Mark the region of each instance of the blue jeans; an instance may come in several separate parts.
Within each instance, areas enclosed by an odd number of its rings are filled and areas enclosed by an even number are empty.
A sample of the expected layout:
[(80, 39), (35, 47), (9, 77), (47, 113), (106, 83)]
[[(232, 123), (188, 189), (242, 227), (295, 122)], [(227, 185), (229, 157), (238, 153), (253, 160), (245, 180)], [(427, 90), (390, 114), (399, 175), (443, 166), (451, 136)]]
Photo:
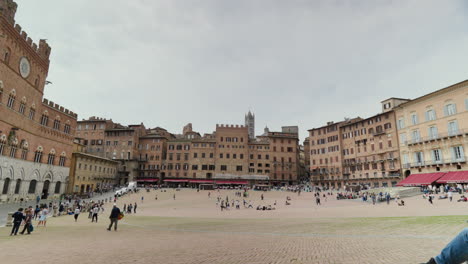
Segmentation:
[(439, 255), (435, 257), (435, 261), (439, 264), (457, 264), (465, 262), (463, 261), (468, 261), (468, 228), (466, 228), (458, 234), (442, 251)]

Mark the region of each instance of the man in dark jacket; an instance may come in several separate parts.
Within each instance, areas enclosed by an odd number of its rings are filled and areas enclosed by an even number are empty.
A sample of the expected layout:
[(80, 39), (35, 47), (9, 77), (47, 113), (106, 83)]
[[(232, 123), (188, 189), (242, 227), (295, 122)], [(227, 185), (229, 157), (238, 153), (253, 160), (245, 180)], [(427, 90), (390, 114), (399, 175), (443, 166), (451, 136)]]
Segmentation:
[(19, 208), (17, 212), (16, 212), (12, 215), (13, 221), (13, 227), (10, 236), (15, 235), (17, 235), (19, 228), (22, 222), (25, 218), (24, 214), (21, 212), (23, 212), (23, 208)]
[(118, 218), (121, 212), (119, 208), (118, 208), (116, 204), (114, 204), (112, 211), (111, 209), (110, 220), (110, 224), (107, 230), (110, 231), (111, 231), (112, 226), (114, 225), (114, 230), (117, 231), (117, 224), (119, 219)]

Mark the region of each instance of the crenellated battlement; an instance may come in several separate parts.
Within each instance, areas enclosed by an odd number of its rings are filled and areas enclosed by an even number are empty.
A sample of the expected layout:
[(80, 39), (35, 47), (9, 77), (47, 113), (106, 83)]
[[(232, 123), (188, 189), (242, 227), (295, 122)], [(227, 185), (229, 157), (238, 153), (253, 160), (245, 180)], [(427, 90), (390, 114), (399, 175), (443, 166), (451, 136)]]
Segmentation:
[(20, 38), (24, 40), (26, 45), (30, 47), (35, 52), (39, 55), (39, 57), (47, 61), (49, 61), (51, 51), (51, 47), (47, 44), (46, 40), (42, 39), (39, 42), (39, 44), (34, 43), (32, 39), (28, 36), (27, 32), (23, 31), (21, 26), (15, 23), (15, 16), (17, 8), (17, 4), (12, 0), (0, 0), (0, 17), (5, 18), (8, 22), (14, 29), (18, 33)]
[[(23, 31), (21, 26), (19, 24), (15, 24), (14, 27), (15, 31), (19, 34), (22, 39), (25, 40), (26, 44), (32, 48), (34, 52), (35, 52), (43, 59), (47, 61), (48, 61), (50, 56), (51, 50), (51, 48), (46, 41), (46, 40), (42, 39), (39, 41), (39, 45), (33, 42), (33, 40), (29, 37), (28, 36), (27, 32)], [(0, 0), (0, 1), (4, 1), (5, 0)]]
[(238, 129), (246, 129), (246, 126), (242, 125), (226, 124), (216, 124), (216, 129), (221, 128)]
[(12, 0), (0, 0), (0, 16), (1, 16), (5, 17), (8, 22), (13, 25), (15, 24), (15, 16), (17, 9), (17, 4)]
[(43, 102), (43, 105), (47, 106), (65, 114), (75, 118), (76, 120), (78, 116), (76, 113), (75, 113), (59, 105), (54, 103), (55, 102), (49, 101), (50, 100), (44, 98), (42, 104)]

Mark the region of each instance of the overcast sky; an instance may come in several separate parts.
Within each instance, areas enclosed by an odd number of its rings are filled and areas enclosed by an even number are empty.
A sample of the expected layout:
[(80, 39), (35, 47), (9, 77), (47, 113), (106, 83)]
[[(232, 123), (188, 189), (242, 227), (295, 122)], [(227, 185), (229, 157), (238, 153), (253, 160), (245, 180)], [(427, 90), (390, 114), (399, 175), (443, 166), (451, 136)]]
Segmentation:
[(305, 137), (308, 129), (321, 126), (329, 120), (339, 121), (346, 117), (374, 115), (381, 110), (380, 101), (390, 97), (413, 98), (467, 79), (468, 45), (468, 5), (462, 1), (315, 1), (207, 0), (202, 1), (152, 0), (15, 0), (19, 4), (16, 20), (36, 43), (41, 38), (46, 38), (52, 47), (51, 65), (48, 80), (54, 83), (46, 87), (45, 97), (78, 113), (80, 119), (95, 116), (110, 118), (123, 124), (143, 123), (148, 127), (160, 126), (179, 134), (184, 124), (192, 122), (194, 130), (204, 133), (214, 131), (216, 123), (243, 124), (245, 114), (250, 108), (256, 115), (256, 133), (261, 134), (266, 124), (273, 130), (279, 130), (282, 125), (299, 125), (301, 140)]

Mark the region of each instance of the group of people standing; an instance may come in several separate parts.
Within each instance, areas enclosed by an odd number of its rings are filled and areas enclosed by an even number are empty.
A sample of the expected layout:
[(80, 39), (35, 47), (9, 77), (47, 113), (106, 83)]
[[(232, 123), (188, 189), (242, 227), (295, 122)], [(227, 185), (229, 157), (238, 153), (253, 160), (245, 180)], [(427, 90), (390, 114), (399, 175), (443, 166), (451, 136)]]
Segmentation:
[(137, 206), (138, 208), (136, 201), (133, 206), (132, 203), (126, 204), (124, 204), (123, 209), (124, 212), (130, 214), (132, 213), (132, 209), (134, 214), (136, 214)]

